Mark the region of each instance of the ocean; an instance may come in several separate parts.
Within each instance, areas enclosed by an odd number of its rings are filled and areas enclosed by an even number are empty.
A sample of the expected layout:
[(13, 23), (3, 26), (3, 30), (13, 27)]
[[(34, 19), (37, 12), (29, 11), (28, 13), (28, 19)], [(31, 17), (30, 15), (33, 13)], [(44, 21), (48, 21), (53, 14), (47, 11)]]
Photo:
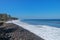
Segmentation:
[(25, 19), (20, 21), (33, 25), (46, 25), (54, 27), (60, 28), (60, 19)]

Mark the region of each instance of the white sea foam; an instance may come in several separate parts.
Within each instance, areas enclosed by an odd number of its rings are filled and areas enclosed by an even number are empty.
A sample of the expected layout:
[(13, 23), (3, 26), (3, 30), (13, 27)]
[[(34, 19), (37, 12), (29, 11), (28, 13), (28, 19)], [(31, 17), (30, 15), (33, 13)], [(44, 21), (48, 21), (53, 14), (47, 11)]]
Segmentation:
[(11, 20), (13, 21), (9, 21), (5, 23), (13, 23), (22, 27), (27, 30), (28, 30), (33, 33), (40, 37), (41, 37), (46, 40), (60, 40), (60, 28), (53, 27), (46, 25), (30, 25), (26, 23), (22, 22), (18, 20)]

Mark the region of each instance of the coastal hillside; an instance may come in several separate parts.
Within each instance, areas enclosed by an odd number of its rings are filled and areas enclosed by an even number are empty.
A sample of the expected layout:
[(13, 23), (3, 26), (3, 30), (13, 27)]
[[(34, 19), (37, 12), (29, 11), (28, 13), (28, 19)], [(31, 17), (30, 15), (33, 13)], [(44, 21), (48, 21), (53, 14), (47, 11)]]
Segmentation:
[(8, 13), (0, 13), (0, 26), (4, 24), (6, 21), (11, 20), (17, 20), (19, 18), (13, 17), (12, 16), (7, 14)]
[(0, 13), (0, 21), (4, 21), (11, 20), (17, 20), (19, 18), (13, 17), (12, 16), (7, 14), (8, 13)]

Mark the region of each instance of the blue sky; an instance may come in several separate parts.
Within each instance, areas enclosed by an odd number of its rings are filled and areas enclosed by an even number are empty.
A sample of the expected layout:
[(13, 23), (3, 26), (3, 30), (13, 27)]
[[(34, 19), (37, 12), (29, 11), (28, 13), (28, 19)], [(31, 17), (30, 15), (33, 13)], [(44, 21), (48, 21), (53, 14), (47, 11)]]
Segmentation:
[(27, 18), (31, 18), (44, 19), (54, 19), (52, 18), (57, 19), (55, 18), (60, 19), (60, 0), (0, 0), (0, 13), (6, 13), (19, 18), (23, 19)]

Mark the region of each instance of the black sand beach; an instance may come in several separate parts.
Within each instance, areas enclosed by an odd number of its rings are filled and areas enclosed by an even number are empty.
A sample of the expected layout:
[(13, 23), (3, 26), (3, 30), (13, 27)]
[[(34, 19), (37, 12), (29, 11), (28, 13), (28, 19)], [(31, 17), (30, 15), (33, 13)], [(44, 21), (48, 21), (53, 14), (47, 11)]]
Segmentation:
[(9, 24), (5, 24), (5, 26), (0, 27), (0, 40), (45, 40), (41, 38), (27, 30), (17, 25), (10, 23)]

